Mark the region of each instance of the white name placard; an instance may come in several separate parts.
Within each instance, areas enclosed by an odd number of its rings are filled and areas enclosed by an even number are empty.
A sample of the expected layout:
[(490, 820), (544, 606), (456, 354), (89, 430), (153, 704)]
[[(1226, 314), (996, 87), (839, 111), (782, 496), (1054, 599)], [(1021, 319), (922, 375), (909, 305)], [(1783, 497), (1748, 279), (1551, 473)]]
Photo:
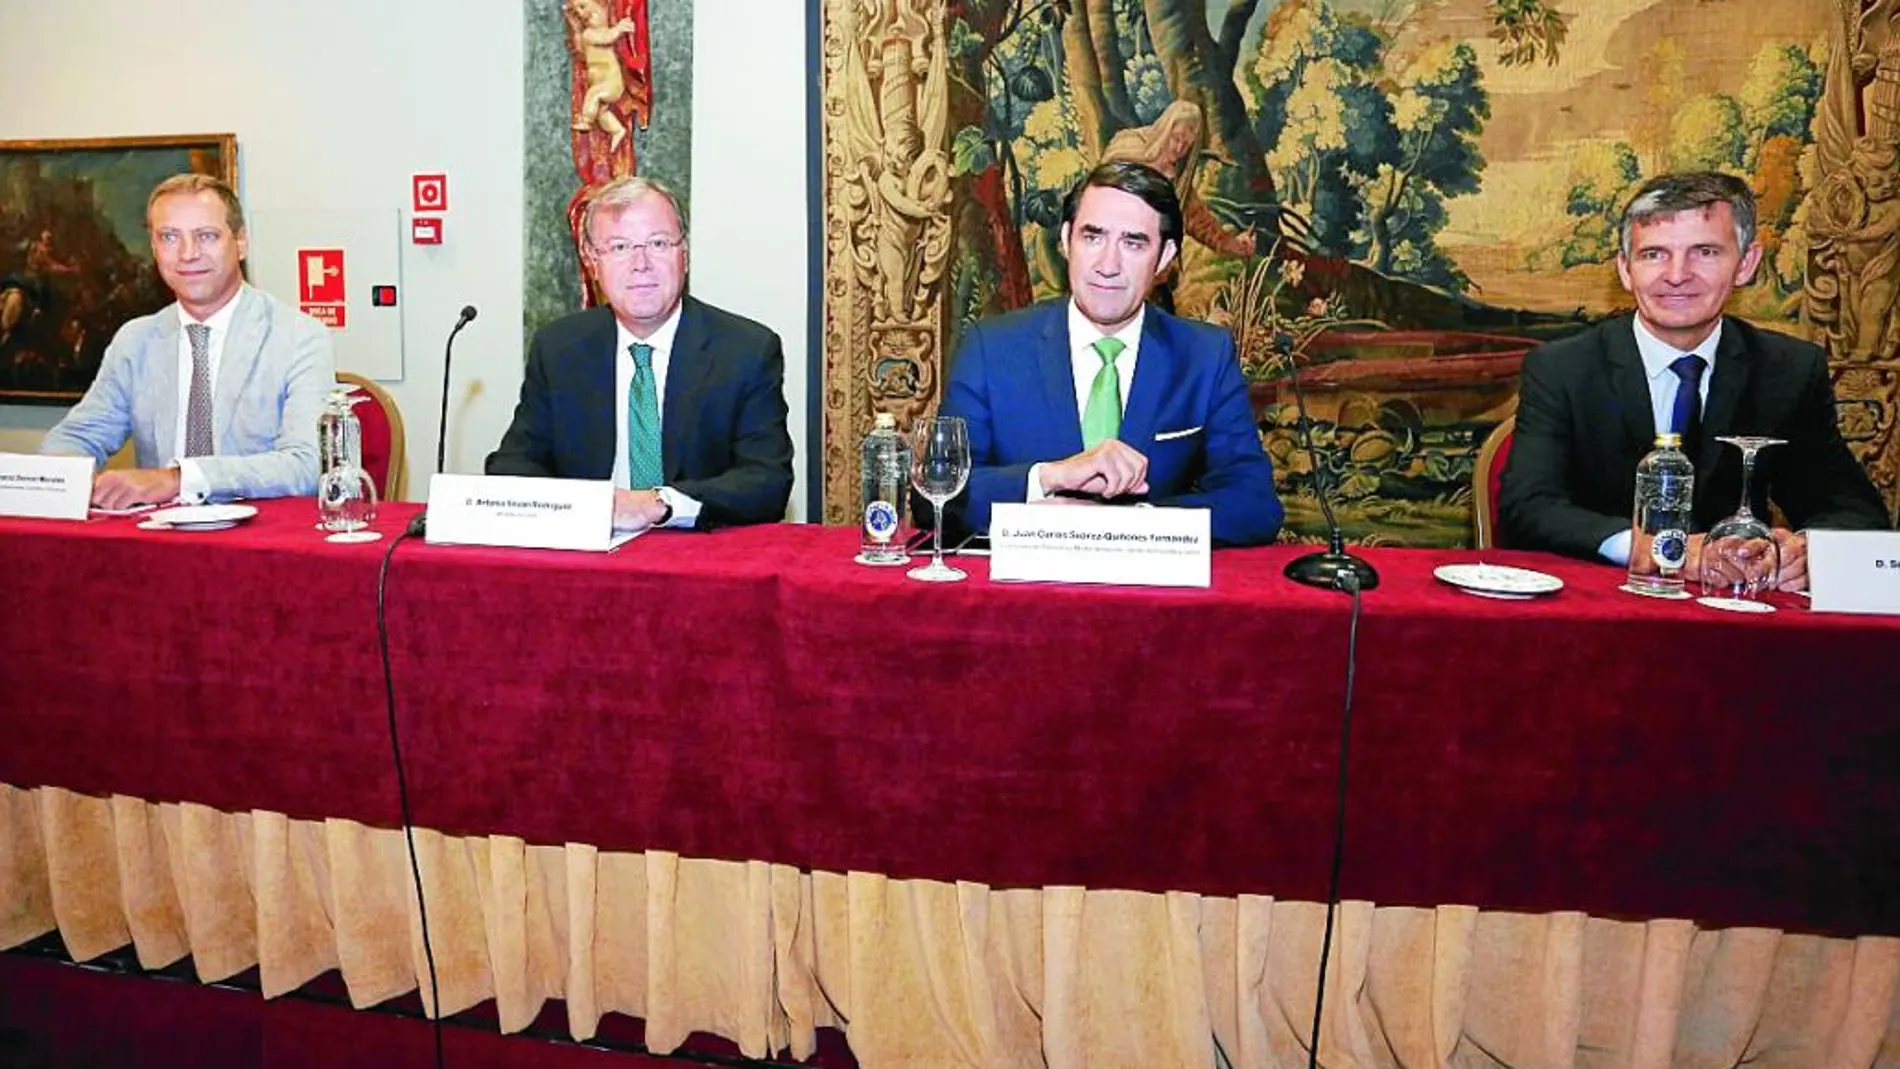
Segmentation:
[(1210, 514), (1206, 509), (1000, 504), (993, 506), (990, 528), (992, 580), (1004, 581), (1037, 581), (1207, 588), (1211, 582)]
[(1814, 611), (1873, 614), (1900, 614), (1900, 533), (1875, 531), (1838, 531), (1814, 530), (1807, 532), (1809, 584)]
[(431, 479), (428, 503), (427, 541), (432, 544), (459, 544), (590, 551), (606, 551), (626, 542), (632, 534), (616, 535), (613, 529), (614, 489), (611, 482), (527, 477), (437, 474)]
[(0, 515), (37, 518), (84, 520), (87, 516), (95, 465), (90, 457), (52, 456), (0, 453)]

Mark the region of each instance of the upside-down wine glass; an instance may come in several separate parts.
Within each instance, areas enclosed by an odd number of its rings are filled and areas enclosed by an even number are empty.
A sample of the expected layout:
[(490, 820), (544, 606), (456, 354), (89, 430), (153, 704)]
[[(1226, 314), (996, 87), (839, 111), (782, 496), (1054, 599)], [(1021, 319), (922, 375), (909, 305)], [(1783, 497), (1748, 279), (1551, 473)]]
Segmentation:
[(966, 572), (943, 564), (943, 515), (945, 504), (963, 491), (971, 473), (972, 461), (966, 421), (960, 417), (935, 416), (918, 421), (914, 433), (912, 484), (933, 505), (934, 521), (933, 553), (931, 563), (909, 571), (910, 578), (932, 582), (952, 582), (966, 579)]
[(1751, 611), (1764, 611), (1773, 608), (1760, 601), (1765, 594), (1777, 588), (1781, 563), (1779, 547), (1768, 524), (1753, 514), (1751, 507), (1751, 484), (1758, 453), (1763, 449), (1785, 444), (1785, 440), (1755, 436), (1730, 436), (1716, 439), (1742, 451), (1741, 501), (1736, 513), (1716, 523), (1706, 534), (1700, 556), (1698, 578), (1704, 602), (1735, 609), (1746, 603)]

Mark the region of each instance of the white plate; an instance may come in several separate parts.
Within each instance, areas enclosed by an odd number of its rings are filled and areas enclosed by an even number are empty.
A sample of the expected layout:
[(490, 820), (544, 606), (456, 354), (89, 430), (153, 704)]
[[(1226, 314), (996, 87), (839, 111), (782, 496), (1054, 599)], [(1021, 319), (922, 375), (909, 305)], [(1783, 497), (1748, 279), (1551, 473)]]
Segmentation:
[(1761, 601), (1753, 601), (1729, 598), (1705, 596), (1697, 599), (1698, 604), (1718, 610), (1749, 614), (1759, 614), (1772, 613), (1777, 611), (1774, 605)]
[(1473, 594), (1513, 599), (1523, 599), (1556, 592), (1565, 585), (1561, 579), (1545, 573), (1508, 566), (1484, 564), (1442, 565), (1432, 573), (1440, 580)]
[(163, 509), (151, 513), (142, 525), (166, 526), (184, 530), (204, 530), (223, 529), (254, 517), (257, 513), (256, 507), (248, 504), (219, 504), (213, 505), (181, 506)]
[(137, 525), (140, 529), (154, 531), (168, 531), (201, 532), (229, 529), (238, 526), (238, 521), (228, 521), (208, 523), (175, 524), (155, 522), (148, 520)]
[(1678, 589), (1672, 592), (1661, 592), (1644, 589), (1639, 589), (1626, 583), (1619, 586), (1618, 590), (1643, 597), (1660, 600), (1691, 600), (1693, 596), (1685, 589)]

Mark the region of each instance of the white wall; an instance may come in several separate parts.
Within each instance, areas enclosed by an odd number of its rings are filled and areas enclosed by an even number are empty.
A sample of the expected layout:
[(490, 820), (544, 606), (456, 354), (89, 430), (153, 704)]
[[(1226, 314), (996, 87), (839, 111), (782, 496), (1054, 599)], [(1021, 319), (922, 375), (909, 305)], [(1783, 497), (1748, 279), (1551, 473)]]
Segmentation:
[[(463, 304), (477, 304), (481, 317), (457, 339), (447, 464), (449, 470), (475, 472), (508, 425), (521, 376), (522, 0), (90, 0), (78, 5), (0, 0), (0, 124), (0, 139), (236, 132), (242, 196), (251, 211), (407, 208), (412, 172), (447, 171), (451, 201), (443, 247), (406, 250), (403, 284), (405, 379), (391, 387), (407, 420), (412, 496), (422, 496), (435, 453), (443, 338)], [(803, 516), (806, 389), (805, 25), (802, 4), (756, 0), (698, 0), (695, 20), (693, 289), (696, 295), (775, 327), (787, 344), (787, 397), (800, 456), (793, 515)], [(0, 450), (30, 450), (62, 412), (51, 408), (0, 405)], [(252, 257), (288, 254), (253, 242)], [(784, 161), (762, 178), (758, 159)]]
[(807, 427), (808, 363), (807, 285), (806, 30), (805, 4), (791, 0), (698, 0), (695, 11), (691, 287), (695, 296), (773, 327), (783, 339), (786, 356), (786, 397), (790, 412), (789, 428), (796, 451), (791, 516), (806, 519), (807, 463), (822, 428)]

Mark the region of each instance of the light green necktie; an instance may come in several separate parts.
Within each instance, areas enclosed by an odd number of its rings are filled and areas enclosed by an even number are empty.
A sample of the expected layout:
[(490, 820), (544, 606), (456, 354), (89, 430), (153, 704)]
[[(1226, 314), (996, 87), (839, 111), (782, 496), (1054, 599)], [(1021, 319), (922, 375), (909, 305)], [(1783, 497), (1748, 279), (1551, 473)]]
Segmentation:
[(1115, 337), (1104, 337), (1094, 342), (1092, 347), (1102, 360), (1102, 366), (1092, 382), (1082, 424), (1084, 448), (1089, 450), (1104, 441), (1118, 436), (1122, 418), (1122, 402), (1119, 377), (1114, 363), (1125, 348), (1125, 343)]
[(629, 487), (635, 489), (655, 488), (663, 484), (660, 419), (652, 363), (653, 346), (636, 342), (630, 348), (635, 365), (628, 396), (628, 461)]

